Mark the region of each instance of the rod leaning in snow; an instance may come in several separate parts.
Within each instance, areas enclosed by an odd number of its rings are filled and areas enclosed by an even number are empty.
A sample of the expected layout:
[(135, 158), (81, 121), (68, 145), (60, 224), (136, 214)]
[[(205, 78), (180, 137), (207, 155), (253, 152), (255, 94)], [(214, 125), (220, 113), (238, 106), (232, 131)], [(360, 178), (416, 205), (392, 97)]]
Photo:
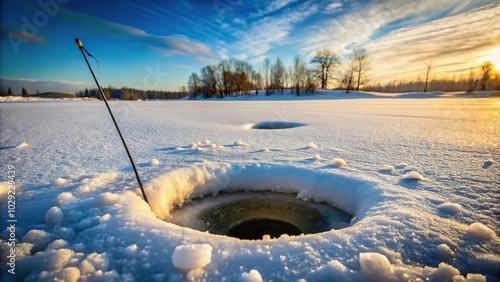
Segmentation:
[(7, 212), (8, 216), (6, 222), (7, 220), (7, 229), (9, 233), (8, 246), (10, 247), (7, 253), (7, 264), (9, 268), (8, 272), (15, 275), (16, 261), (16, 225), (17, 221), (16, 216), (16, 175), (15, 166), (9, 164), (7, 172), (8, 185), (7, 208)]
[(147, 197), (135, 163), (128, 147), (118, 124), (109, 106), (108, 102), (98, 81), (86, 56), (85, 53), (91, 57), (93, 57), (98, 63), (97, 59), (88, 52), (83, 45), (81, 41), (77, 38), (75, 38), (75, 42), (80, 50), (91, 73), (98, 88), (101, 97), (104, 102), (113, 122), (121, 140), (130, 161), (135, 174), (136, 178), (141, 190), (144, 201), (149, 205), (149, 202)]

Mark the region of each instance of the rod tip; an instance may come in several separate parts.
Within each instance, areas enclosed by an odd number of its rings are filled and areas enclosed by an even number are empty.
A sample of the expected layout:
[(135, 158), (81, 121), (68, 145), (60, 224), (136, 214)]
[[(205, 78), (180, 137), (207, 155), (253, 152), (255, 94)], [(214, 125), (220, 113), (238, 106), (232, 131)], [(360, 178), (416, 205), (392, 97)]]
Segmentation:
[(82, 47), (82, 43), (79, 38), (75, 38), (75, 41), (78, 46), (78, 47)]

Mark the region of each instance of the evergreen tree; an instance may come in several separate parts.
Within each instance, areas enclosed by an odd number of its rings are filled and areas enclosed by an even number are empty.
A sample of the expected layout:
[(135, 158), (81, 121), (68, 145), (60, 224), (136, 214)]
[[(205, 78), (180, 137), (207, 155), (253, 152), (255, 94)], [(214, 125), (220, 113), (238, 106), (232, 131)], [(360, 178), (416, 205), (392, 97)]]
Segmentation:
[(22, 91), (22, 95), (23, 97), (27, 97), (28, 96), (28, 92), (23, 86)]

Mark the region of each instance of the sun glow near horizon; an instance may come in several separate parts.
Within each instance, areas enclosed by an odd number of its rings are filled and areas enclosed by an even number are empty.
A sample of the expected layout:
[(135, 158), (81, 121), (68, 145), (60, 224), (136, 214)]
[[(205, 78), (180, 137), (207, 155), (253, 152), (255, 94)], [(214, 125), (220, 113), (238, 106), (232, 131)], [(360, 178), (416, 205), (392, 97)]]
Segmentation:
[(498, 47), (494, 49), (486, 56), (487, 61), (491, 61), (495, 66), (495, 69), (499, 71), (500, 71), (500, 47)]

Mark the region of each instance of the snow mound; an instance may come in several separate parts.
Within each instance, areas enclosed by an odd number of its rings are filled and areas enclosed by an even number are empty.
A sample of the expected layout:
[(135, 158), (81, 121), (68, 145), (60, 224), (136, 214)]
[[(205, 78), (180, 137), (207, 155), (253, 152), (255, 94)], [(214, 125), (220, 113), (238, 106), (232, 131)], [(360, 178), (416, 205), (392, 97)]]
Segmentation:
[(497, 238), (497, 236), (493, 230), (481, 223), (477, 222), (475, 222), (468, 227), (468, 233), (474, 237), (475, 238), (480, 240), (485, 241), (493, 240)]
[(238, 140), (234, 142), (234, 145), (237, 146), (248, 146), (248, 144), (241, 140)]
[(118, 201), (119, 197), (117, 194), (109, 193), (111, 192), (107, 192), (101, 194), (96, 197), (94, 202), (94, 206), (98, 207), (109, 206), (116, 204)]
[(31, 229), (22, 239), (23, 244), (24, 243), (28, 243), (33, 244), (33, 250), (43, 250), (51, 241), (51, 234), (48, 233), (42, 230), (35, 229)]
[(462, 210), (462, 208), (460, 204), (445, 202), (447, 203), (442, 203), (439, 207), (440, 210), (446, 213), (451, 214), (457, 214), (461, 212)]
[(55, 206), (53, 207), (47, 211), (44, 218), (47, 223), (51, 225), (55, 225), (59, 224), (62, 220), (64, 216), (64, 214), (60, 208)]
[(394, 276), (394, 269), (387, 257), (379, 253), (360, 253), (359, 261), (362, 273), (369, 279), (384, 281), (391, 280)]
[(68, 192), (64, 192), (60, 194), (59, 194), (57, 198), (54, 200), (54, 204), (57, 206), (61, 206), (65, 204), (75, 200), (75, 198), (72, 193)]
[(441, 244), (436, 247), (434, 252), (438, 258), (442, 261), (448, 261), (452, 260), (455, 256), (455, 252), (446, 244)]
[(311, 142), (307, 144), (306, 147), (307, 149), (311, 149), (316, 150), (318, 149), (318, 147), (315, 143)]
[(263, 280), (261, 274), (256, 270), (252, 269), (250, 272), (246, 272), (242, 273), (241, 277), (241, 281), (244, 282), (262, 282)]
[(159, 160), (157, 159), (152, 159), (150, 162), (150, 166), (153, 167), (155, 167), (159, 165)]
[(175, 267), (184, 270), (190, 270), (198, 268), (203, 268), (211, 262), (212, 251), (212, 247), (208, 244), (190, 244), (188, 245), (181, 245), (176, 247), (173, 253), (172, 257), (172, 261)]
[(20, 144), (14, 148), (18, 149), (23, 149), (30, 146), (30, 145), (26, 143), (22, 143)]
[(337, 167), (341, 167), (346, 165), (346, 161), (344, 159), (338, 158), (334, 158), (332, 161), (332, 165)]
[(395, 167), (390, 165), (383, 165), (381, 169), (379, 169), (379, 172), (386, 173), (395, 173), (396, 171)]
[(410, 171), (402, 177), (402, 180), (413, 180), (420, 181), (424, 180), (424, 177), (419, 173), (415, 171)]
[(116, 179), (118, 175), (116, 173), (112, 172), (107, 172), (109, 173), (103, 173), (92, 176), (94, 177), (87, 178), (82, 181), (81, 180), (81, 185), (75, 190), (79, 193), (87, 193), (91, 192), (112, 182)]

